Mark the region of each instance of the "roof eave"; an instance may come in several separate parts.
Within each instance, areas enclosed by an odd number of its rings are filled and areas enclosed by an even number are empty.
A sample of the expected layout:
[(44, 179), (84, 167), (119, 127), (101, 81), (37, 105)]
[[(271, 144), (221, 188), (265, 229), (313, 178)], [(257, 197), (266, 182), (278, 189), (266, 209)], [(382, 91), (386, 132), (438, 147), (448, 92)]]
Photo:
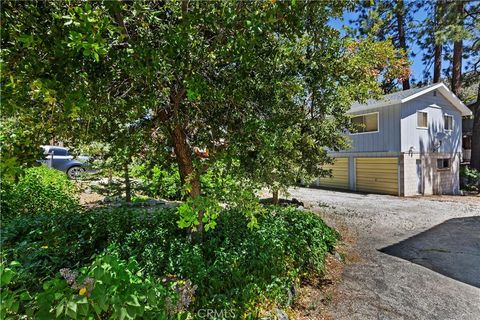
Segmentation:
[(354, 113), (358, 112), (365, 111), (378, 108), (389, 106), (397, 104), (399, 104), (402, 102), (399, 100), (391, 100), (387, 102), (385, 102), (385, 101), (372, 104), (370, 104), (360, 105), (360, 106), (353, 109), (350, 109), (346, 112), (349, 113)]
[(454, 107), (458, 109), (463, 116), (468, 116), (472, 114), (471, 110), (454, 94), (447, 88), (445, 84), (439, 82), (438, 84), (427, 88), (417, 93), (407, 97), (401, 100), (401, 103), (404, 103), (414, 99), (431, 91), (438, 89), (442, 94)]

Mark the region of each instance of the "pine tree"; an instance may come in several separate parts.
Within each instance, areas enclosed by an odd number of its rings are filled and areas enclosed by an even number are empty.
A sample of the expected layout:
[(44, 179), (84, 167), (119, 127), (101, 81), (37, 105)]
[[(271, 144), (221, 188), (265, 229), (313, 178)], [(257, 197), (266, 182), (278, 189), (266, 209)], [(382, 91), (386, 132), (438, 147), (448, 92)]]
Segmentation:
[(441, 31), (445, 23), (445, 0), (436, 0), (438, 1), (425, 2), (423, 9), (425, 10), (426, 16), (424, 20), (419, 24), (416, 31), (417, 45), (421, 48), (423, 53), (422, 60), (424, 67), (423, 75), (426, 80), (431, 79), (431, 75), (430, 71), (433, 65), (433, 83), (437, 83), (441, 81), (443, 56), (446, 53), (444, 39), (442, 38)]
[[(463, 44), (463, 38), (461, 35), (455, 37), (454, 42), (453, 52), (452, 75), (452, 91), (458, 95), (460, 91), (461, 87), (462, 62)], [(464, 1), (456, 1), (453, 9), (454, 19), (455, 26), (460, 30), (462, 30), (464, 26), (464, 21), (465, 17), (464, 10)]]

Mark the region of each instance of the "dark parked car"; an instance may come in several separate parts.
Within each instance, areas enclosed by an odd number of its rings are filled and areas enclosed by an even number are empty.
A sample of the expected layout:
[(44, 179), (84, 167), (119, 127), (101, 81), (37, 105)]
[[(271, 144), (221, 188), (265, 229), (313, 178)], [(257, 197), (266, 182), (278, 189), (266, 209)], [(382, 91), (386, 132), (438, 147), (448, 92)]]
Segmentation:
[(44, 155), (44, 159), (38, 161), (47, 164), (48, 166), (64, 172), (72, 179), (76, 179), (79, 175), (85, 171), (89, 157), (81, 156), (76, 158), (70, 154), (67, 148), (56, 146), (43, 145), (42, 147)]

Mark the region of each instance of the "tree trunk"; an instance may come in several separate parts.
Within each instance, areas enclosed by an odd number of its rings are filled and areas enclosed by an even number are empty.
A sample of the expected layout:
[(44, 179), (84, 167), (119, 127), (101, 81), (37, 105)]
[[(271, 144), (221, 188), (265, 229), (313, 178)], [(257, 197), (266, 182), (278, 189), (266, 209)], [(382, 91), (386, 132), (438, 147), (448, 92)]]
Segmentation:
[(131, 185), (129, 173), (128, 162), (125, 162), (124, 165), (124, 174), (125, 192), (125, 201), (128, 203), (132, 202), (131, 201)]
[[(198, 174), (194, 168), (192, 158), (192, 153), (188, 144), (185, 132), (181, 125), (176, 125), (174, 129), (171, 133), (176, 159), (178, 165), (180, 176), (182, 186), (189, 183), (190, 187), (189, 196), (195, 198), (199, 196), (201, 192), (200, 180)], [(203, 212), (199, 211), (198, 216), (199, 226), (198, 224), (197, 230), (199, 234), (203, 234)]]
[[(439, 83), (441, 77), (442, 55), (442, 43), (438, 42), (434, 34), (433, 36), (435, 40), (434, 45), (434, 64), (433, 83)], [(441, 23), (443, 15), (443, 4), (441, 0), (438, 0), (435, 6), (435, 20), (436, 26), (434, 29), (437, 31), (441, 27)]]
[[(457, 95), (459, 94), (461, 87), (462, 62), (463, 44), (463, 40), (454, 41), (453, 56), (452, 87), (452, 91)], [(463, 1), (458, 1), (456, 5), (456, 9), (457, 11), (459, 24), (463, 27), (463, 15), (464, 5)]]
[(462, 61), (463, 41), (459, 40), (461, 41), (454, 41), (453, 60), (452, 82), (452, 91), (457, 95), (459, 94), (461, 87), (461, 75)]
[(442, 54), (442, 44), (435, 44), (434, 53), (434, 67), (433, 82), (435, 83), (439, 83), (440, 81), (441, 76)]
[(477, 100), (472, 109), (473, 109), (474, 118), (473, 123), (472, 135), (471, 158), (470, 166), (475, 169), (480, 170), (480, 86), (479, 84), (477, 96)]
[[(407, 56), (407, 51), (408, 49), (406, 41), (405, 30), (404, 12), (405, 8), (403, 0), (397, 0), (396, 16), (397, 20), (398, 37), (399, 41), (399, 46), (401, 50), (402, 48)], [(403, 90), (407, 90), (410, 89), (410, 85), (409, 78), (407, 78), (402, 81), (402, 86)]]
[(272, 195), (272, 204), (277, 205), (279, 202), (279, 191), (277, 190), (273, 190)]

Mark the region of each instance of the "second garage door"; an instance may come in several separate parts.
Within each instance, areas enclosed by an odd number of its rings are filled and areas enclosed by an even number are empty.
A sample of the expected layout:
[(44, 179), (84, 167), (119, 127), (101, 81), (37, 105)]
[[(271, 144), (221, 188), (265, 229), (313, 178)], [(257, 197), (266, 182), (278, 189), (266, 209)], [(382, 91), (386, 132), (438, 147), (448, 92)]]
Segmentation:
[(332, 177), (325, 177), (319, 178), (318, 182), (319, 186), (342, 189), (348, 189), (349, 185), (348, 174), (348, 158), (336, 158), (334, 164), (330, 165), (326, 165), (322, 168), (327, 169), (331, 169)]
[(379, 193), (398, 195), (398, 158), (356, 158), (356, 191)]

